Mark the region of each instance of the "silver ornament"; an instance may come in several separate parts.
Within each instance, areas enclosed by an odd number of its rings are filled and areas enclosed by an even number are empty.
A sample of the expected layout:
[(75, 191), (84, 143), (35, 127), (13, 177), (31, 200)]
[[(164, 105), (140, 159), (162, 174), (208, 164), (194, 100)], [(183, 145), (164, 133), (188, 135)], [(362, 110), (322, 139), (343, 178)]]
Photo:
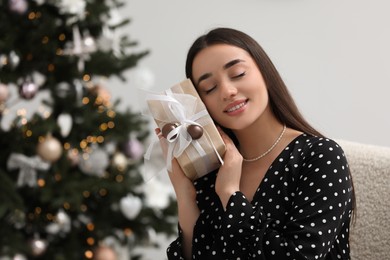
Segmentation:
[(37, 149), (37, 154), (45, 161), (50, 162), (54, 162), (58, 160), (61, 157), (62, 153), (62, 144), (57, 139), (53, 137), (50, 134), (46, 136), (46, 137), (43, 141), (38, 144)]
[(30, 246), (31, 252), (33, 256), (39, 256), (43, 255), (47, 248), (47, 243), (45, 240), (38, 238), (33, 238), (30, 242)]
[(105, 170), (109, 164), (109, 159), (108, 155), (103, 149), (99, 148), (94, 148), (91, 153), (84, 153), (80, 155), (80, 157), (79, 168), (85, 173), (89, 175), (101, 177), (103, 177)]

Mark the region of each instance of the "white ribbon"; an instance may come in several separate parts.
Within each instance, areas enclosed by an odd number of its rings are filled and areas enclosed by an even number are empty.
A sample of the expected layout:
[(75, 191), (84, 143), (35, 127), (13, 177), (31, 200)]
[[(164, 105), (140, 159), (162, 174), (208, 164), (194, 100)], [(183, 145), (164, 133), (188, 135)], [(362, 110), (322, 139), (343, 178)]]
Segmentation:
[[(146, 100), (160, 101), (165, 111), (151, 111), (153, 117), (158, 120), (164, 123), (178, 123), (178, 126), (171, 131), (167, 136), (165, 140), (167, 141), (168, 147), (166, 155), (166, 167), (168, 171), (172, 171), (172, 159), (180, 156), (191, 143), (196, 150), (203, 158), (208, 159), (204, 150), (197, 140), (193, 140), (187, 130), (188, 125), (195, 125), (203, 127), (201, 122), (204, 117), (208, 116), (207, 110), (205, 109), (197, 113), (195, 111), (198, 102), (195, 96), (187, 94), (181, 94), (173, 93), (170, 89), (166, 90), (166, 95), (150, 94), (146, 96)], [(155, 139), (149, 146), (144, 156), (146, 161), (150, 160), (154, 146), (160, 141)], [(217, 156), (222, 165), (223, 161), (206, 130), (204, 132), (208, 141), (211, 145)]]
[(28, 157), (23, 154), (16, 153), (12, 153), (8, 159), (7, 164), (7, 168), (10, 170), (19, 169), (19, 174), (17, 182), (17, 186), (20, 187), (26, 185), (30, 187), (35, 187), (37, 184), (37, 174), (36, 170), (49, 170), (50, 164), (44, 161), (38, 156)]

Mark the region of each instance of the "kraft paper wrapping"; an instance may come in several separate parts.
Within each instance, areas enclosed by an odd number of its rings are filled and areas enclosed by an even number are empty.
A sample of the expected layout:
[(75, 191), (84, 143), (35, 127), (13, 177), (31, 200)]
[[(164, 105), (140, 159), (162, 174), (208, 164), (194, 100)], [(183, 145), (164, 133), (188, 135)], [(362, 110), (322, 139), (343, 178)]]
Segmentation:
[[(178, 123), (185, 126), (188, 122), (192, 120), (192, 116), (199, 113), (203, 115), (193, 121), (202, 126), (204, 132), (201, 138), (189, 141), (188, 145), (181, 154), (177, 156), (174, 155), (169, 158), (176, 157), (179, 164), (187, 177), (194, 180), (220, 167), (225, 150), (225, 145), (213, 121), (208, 113), (204, 104), (201, 100), (196, 90), (191, 81), (187, 79), (175, 85), (160, 95), (166, 95), (174, 98), (184, 105), (184, 111), (185, 120), (178, 118), (178, 113), (171, 109), (172, 106), (160, 100), (148, 99), (147, 102), (149, 109), (158, 127), (162, 129), (165, 124), (170, 123)], [(172, 145), (181, 145), (177, 143)]]

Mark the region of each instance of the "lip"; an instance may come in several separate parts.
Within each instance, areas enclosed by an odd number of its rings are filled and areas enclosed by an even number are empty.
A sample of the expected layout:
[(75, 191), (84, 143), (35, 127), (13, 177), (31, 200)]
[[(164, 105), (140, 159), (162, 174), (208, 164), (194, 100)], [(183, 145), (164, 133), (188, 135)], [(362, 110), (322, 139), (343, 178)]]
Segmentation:
[(226, 106), (224, 110), (224, 113), (226, 113), (230, 115), (236, 115), (244, 111), (248, 102), (248, 99), (241, 99), (233, 102)]

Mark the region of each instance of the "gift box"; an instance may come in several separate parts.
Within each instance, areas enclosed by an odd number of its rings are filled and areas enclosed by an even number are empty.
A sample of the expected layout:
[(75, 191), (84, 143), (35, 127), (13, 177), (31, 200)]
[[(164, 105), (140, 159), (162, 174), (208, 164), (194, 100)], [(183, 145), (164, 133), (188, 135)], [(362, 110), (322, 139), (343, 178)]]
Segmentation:
[(194, 180), (218, 168), (223, 163), (222, 158), (225, 152), (225, 145), (214, 123), (191, 81), (187, 79), (171, 87), (160, 94), (150, 95), (146, 98), (149, 110), (157, 125), (162, 131), (167, 143), (167, 169), (170, 170), (171, 166), (171, 160), (176, 157), (179, 164), (187, 177)]

